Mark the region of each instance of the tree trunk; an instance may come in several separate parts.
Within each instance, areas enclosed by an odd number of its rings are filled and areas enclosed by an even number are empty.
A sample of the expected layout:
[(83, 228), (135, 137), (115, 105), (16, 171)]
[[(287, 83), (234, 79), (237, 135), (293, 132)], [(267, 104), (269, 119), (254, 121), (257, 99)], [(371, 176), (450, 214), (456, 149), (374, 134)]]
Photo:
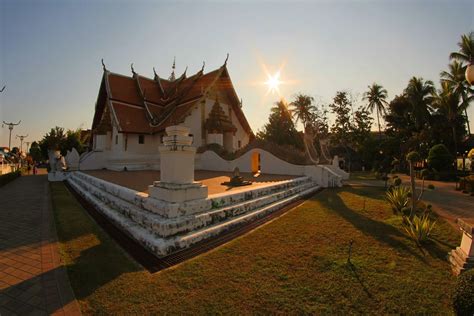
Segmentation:
[(381, 139), (381, 129), (379, 115), (379, 111), (377, 107), (377, 119), (378, 123), (379, 135), (379, 142)]
[(468, 134), (469, 137), (471, 134), (469, 120), (467, 111), (467, 107), (465, 110), (465, 114), (467, 126), (469, 136)]
[(454, 149), (455, 153), (454, 154), (454, 160), (455, 172), (457, 172), (457, 159), (458, 151), (457, 144), (456, 129), (455, 125), (452, 126), (452, 130), (454, 145)]
[(413, 162), (410, 161), (409, 163), (410, 173), (411, 191), (411, 202), (412, 206), (411, 207), (410, 218), (412, 217), (415, 211), (416, 197), (416, 196), (415, 177), (414, 172)]

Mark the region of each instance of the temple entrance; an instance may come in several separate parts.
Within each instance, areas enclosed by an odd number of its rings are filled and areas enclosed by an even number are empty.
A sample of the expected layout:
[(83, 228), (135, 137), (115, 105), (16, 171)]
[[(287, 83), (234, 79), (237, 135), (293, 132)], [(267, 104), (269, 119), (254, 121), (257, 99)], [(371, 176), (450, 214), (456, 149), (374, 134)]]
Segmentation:
[(261, 167), (261, 163), (260, 165), (261, 160), (260, 159), (260, 153), (256, 152), (254, 152), (251, 157), (251, 172), (255, 174), (256, 173), (260, 173)]

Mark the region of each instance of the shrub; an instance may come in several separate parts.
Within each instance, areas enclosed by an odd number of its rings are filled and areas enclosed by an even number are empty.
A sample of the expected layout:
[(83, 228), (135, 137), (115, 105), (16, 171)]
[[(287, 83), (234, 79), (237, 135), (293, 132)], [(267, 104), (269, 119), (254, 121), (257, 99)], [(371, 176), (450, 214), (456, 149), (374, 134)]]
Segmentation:
[(434, 190), (435, 188), (433, 184), (428, 184), (427, 189)]
[(455, 287), (452, 299), (453, 299), (453, 307), (457, 314), (458, 315), (474, 315), (474, 270), (470, 270), (461, 274), (458, 279), (457, 283)]
[(398, 186), (400, 187), (394, 187), (390, 190), (386, 192), (386, 198), (390, 204), (392, 208), (394, 214), (403, 214), (403, 210), (407, 207), (409, 200), (409, 190), (407, 187), (403, 186)]
[(0, 187), (12, 181), (22, 175), (20, 171), (14, 171), (16, 172), (11, 172), (0, 176)]
[(417, 242), (418, 245), (426, 241), (429, 237), (436, 224), (436, 221), (431, 219), (429, 213), (426, 213), (421, 216), (416, 215), (412, 218), (408, 217), (403, 217), (403, 226), (408, 235)]
[(450, 169), (453, 161), (453, 158), (446, 146), (442, 144), (439, 144), (432, 147), (429, 152), (427, 160), (429, 166), (439, 171), (448, 170)]

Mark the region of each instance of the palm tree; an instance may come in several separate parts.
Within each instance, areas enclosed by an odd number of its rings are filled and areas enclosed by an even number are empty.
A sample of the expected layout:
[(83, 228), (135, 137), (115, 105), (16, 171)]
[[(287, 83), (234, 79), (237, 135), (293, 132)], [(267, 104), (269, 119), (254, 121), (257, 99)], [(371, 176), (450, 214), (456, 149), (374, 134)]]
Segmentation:
[(467, 113), (467, 109), (471, 101), (474, 100), (474, 89), (472, 89), (465, 79), (465, 66), (461, 63), (455, 60), (449, 65), (449, 72), (443, 70), (440, 74), (441, 78), (441, 83), (446, 83), (453, 92), (461, 97), (461, 111), (464, 111), (468, 132), (470, 135), (470, 128), (469, 121)]
[[(469, 34), (463, 34), (459, 43), (458, 41), (459, 51), (457, 52), (452, 52), (450, 55), (450, 59), (453, 59), (459, 62), (459, 72), (462, 73), (462, 79), (458, 78), (462, 81), (465, 81), (464, 74), (466, 70), (467, 65), (474, 63), (474, 32), (470, 32)], [(467, 113), (467, 109), (469, 106), (469, 104), (473, 97), (473, 91), (468, 88), (469, 90), (464, 92), (461, 96), (463, 100), (465, 109), (464, 108), (469, 135), (470, 133), (470, 127)], [(465, 87), (469, 87), (466, 81)], [(471, 97), (470, 99), (467, 97)]]
[(313, 97), (300, 93), (295, 96), (295, 100), (289, 104), (292, 106), (291, 112), (294, 116), (296, 124), (300, 120), (303, 125), (304, 131), (308, 127), (308, 123), (310, 123), (314, 112), (316, 111), (316, 107), (313, 105), (314, 99)]
[(435, 94), (433, 103), (434, 107), (442, 113), (445, 114), (451, 126), (454, 146), (454, 158), (457, 154), (457, 144), (456, 123), (458, 118), (461, 114), (463, 110), (462, 103), (460, 102), (461, 98), (459, 94), (454, 91), (450, 86), (448, 82), (442, 81), (441, 85), (441, 89), (439, 93)]
[(380, 85), (374, 83), (370, 86), (368, 86), (369, 90), (365, 93), (363, 99), (369, 101), (366, 109), (373, 113), (374, 110), (376, 110), (377, 116), (378, 125), (379, 133), (379, 139), (381, 138), (381, 134), (380, 115), (386, 115), (386, 111), (385, 106), (388, 104), (386, 100), (387, 98), (387, 90)]
[(434, 85), (432, 81), (421, 78), (412, 77), (404, 91), (404, 92), (410, 103), (412, 107), (412, 112), (416, 128), (419, 132), (423, 127), (424, 123), (429, 120), (430, 114), (431, 109), (432, 111), (431, 105), (435, 91)]
[(454, 59), (459, 61), (462, 63), (469, 63), (473, 62), (474, 56), (474, 32), (471, 31), (469, 34), (464, 34), (461, 36), (461, 40), (462, 41), (458, 42), (459, 50), (458, 52), (452, 52), (450, 55), (450, 59)]

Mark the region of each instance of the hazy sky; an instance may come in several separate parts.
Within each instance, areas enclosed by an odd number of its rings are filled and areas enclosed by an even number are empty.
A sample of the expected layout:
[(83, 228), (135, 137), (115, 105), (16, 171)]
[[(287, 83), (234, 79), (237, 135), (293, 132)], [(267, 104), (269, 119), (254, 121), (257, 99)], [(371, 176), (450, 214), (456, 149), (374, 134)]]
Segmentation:
[[(21, 125), (15, 128), (12, 135), (30, 135), (27, 140), (39, 140), (43, 134), (56, 125), (68, 128), (90, 128), (102, 73), (101, 57), (111, 71), (130, 74), (130, 63), (134, 63), (135, 72), (152, 77), (152, 66), (164, 78), (170, 73), (173, 56), (176, 56), (177, 72), (181, 73), (189, 65), (188, 74), (197, 72), (205, 59), (207, 72), (223, 65), (226, 53), (230, 53), (228, 68), (238, 94), (243, 100), (243, 109), (254, 131), (258, 130), (267, 120), (269, 109), (279, 96), (268, 94), (266, 87), (257, 83), (266, 79), (262, 63), (273, 73), (284, 63), (280, 79), (292, 82), (281, 87), (282, 95), (289, 101), (297, 91), (315, 95), (322, 102), (329, 103), (337, 90), (348, 90), (360, 96), (373, 81), (387, 88), (390, 100), (402, 91), (411, 76), (418, 76), (435, 81), (438, 86), (439, 72), (447, 67), (449, 53), (455, 50), (461, 34), (474, 30), (474, 1), (266, 1), (216, 2), (194, 1), (167, 2), (163, 1), (42, 1), (0, 0), (0, 86), (7, 85), (6, 90), (0, 94), (0, 120), (13, 121), (23, 120)], [(0, 145), (8, 145), (8, 128), (1, 128)], [(474, 121), (474, 104), (469, 111), (471, 121)], [(11, 146), (19, 146), (19, 140), (15, 139)]]

